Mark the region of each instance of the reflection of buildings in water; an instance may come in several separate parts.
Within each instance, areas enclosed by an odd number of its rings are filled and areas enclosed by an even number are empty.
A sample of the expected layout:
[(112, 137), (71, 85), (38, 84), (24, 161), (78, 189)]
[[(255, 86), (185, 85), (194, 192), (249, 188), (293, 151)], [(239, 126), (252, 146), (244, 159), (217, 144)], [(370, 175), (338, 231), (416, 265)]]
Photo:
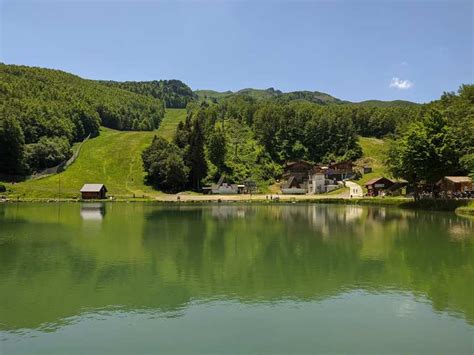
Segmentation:
[(355, 229), (359, 225), (358, 222), (364, 217), (364, 207), (356, 206), (333, 206), (330, 208), (324, 205), (312, 204), (314, 205), (307, 205), (297, 206), (293, 205), (289, 206), (278, 206), (278, 208), (275, 212), (277, 213), (277, 218), (282, 220), (288, 224), (299, 224), (303, 223), (312, 226), (312, 229), (316, 231), (324, 237), (329, 237), (335, 232), (335, 228), (341, 231), (341, 225), (346, 229), (351, 230)]
[(451, 241), (470, 241), (474, 242), (474, 220), (467, 218), (458, 218), (456, 219), (450, 219), (447, 228), (449, 236)]
[(82, 204), (81, 207), (80, 214), (82, 219), (88, 221), (102, 221), (105, 215), (105, 204), (103, 203), (89, 203), (85, 204)]
[(322, 231), (327, 231), (328, 235), (331, 225), (338, 225), (341, 223), (347, 224), (345, 223), (351, 224), (360, 221), (364, 214), (364, 208), (359, 206), (346, 206), (334, 208), (327, 208), (324, 206), (311, 206), (310, 220), (311, 224), (316, 226), (325, 227)]
[(234, 217), (241, 218), (245, 218), (248, 212), (248, 207), (237, 206), (219, 205), (217, 206), (212, 206), (211, 213), (212, 216), (219, 219), (225, 219)]
[(405, 211), (379, 207), (374, 208), (367, 206), (349, 205), (329, 206), (318, 204), (304, 206), (289, 206), (280, 209), (279, 217), (282, 219), (292, 223), (300, 223), (304, 221), (325, 238), (332, 238), (336, 235), (357, 236), (363, 238), (368, 231), (379, 231), (383, 234), (384, 228), (387, 228), (387, 224), (395, 225), (398, 230), (406, 230), (408, 227), (408, 218), (414, 215), (412, 211)]
[(348, 222), (354, 222), (361, 219), (363, 215), (363, 211), (364, 211), (363, 207), (359, 206), (347, 206), (345, 210), (345, 221)]
[(328, 214), (326, 208), (322, 208), (319, 206), (313, 205), (315, 206), (309, 206), (308, 211), (308, 220), (311, 225), (319, 230), (322, 235), (327, 237), (330, 233), (330, 228), (329, 223), (330, 223)]

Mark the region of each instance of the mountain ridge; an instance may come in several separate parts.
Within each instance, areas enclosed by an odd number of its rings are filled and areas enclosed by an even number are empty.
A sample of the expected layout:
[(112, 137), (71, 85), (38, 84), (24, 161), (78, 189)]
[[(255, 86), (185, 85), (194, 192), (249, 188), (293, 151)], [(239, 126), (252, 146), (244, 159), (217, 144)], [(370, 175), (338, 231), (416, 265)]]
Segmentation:
[(320, 91), (300, 90), (285, 92), (271, 87), (266, 89), (245, 88), (235, 91), (228, 90), (223, 92), (207, 89), (202, 89), (194, 90), (200, 101), (216, 101), (237, 95), (243, 95), (252, 97), (257, 101), (265, 100), (292, 101), (307, 101), (322, 105), (331, 104), (365, 105), (369, 106), (384, 107), (394, 106), (399, 107), (420, 105), (422, 104), (406, 100), (378, 100), (374, 99), (355, 102), (344, 100)]
[(29, 67), (25, 66), (1, 63), (7, 67), (14, 68), (14, 67), (53, 71), (60, 75), (69, 75), (77, 80), (82, 80), (96, 83), (105, 86), (112, 87), (137, 94), (147, 96), (163, 100), (167, 108), (185, 108), (188, 103), (199, 101), (207, 101), (216, 102), (223, 99), (238, 95), (244, 95), (252, 98), (258, 101), (267, 100), (271, 100), (283, 102), (296, 101), (306, 101), (321, 105), (334, 104), (365, 105), (369, 106), (386, 107), (396, 106), (397, 107), (420, 105), (422, 104), (405, 100), (379, 100), (373, 99), (354, 102), (338, 98), (332, 95), (320, 91), (300, 90), (286, 92), (272, 87), (264, 89), (260, 89), (247, 87), (234, 91), (229, 90), (225, 91), (220, 91), (209, 89), (200, 89), (194, 90), (182, 80), (174, 79), (145, 80), (137, 81), (131, 80), (123, 81), (87, 79), (80, 76), (63, 70), (39, 67)]

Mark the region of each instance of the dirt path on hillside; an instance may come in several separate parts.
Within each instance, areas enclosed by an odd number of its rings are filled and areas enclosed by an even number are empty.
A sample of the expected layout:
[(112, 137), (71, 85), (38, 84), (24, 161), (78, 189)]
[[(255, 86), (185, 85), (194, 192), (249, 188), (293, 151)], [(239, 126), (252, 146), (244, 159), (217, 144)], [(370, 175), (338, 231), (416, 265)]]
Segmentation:
[(349, 196), (347, 197), (363, 197), (363, 191), (362, 187), (358, 184), (354, 182), (350, 181), (346, 181), (345, 183), (348, 188), (349, 186), (350, 191), (349, 192)]

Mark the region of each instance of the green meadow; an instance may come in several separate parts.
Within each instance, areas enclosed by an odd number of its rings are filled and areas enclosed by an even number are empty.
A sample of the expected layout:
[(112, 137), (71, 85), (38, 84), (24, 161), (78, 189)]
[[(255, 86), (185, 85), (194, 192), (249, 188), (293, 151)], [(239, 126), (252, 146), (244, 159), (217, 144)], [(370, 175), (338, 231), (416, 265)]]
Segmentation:
[(387, 177), (389, 176), (388, 170), (384, 162), (387, 156), (388, 148), (387, 142), (381, 139), (370, 137), (359, 137), (359, 143), (362, 149), (363, 154), (362, 158), (358, 160), (358, 165), (370, 166), (374, 170), (370, 173), (362, 175), (362, 178), (356, 181), (359, 184), (363, 186), (366, 182), (376, 177), (384, 176)]
[(183, 109), (168, 109), (164, 119), (159, 129), (155, 131), (118, 131), (102, 127), (99, 136), (85, 142), (77, 159), (68, 169), (61, 173), (34, 180), (30, 180), (13, 185), (7, 184), (8, 188), (13, 191), (10, 197), (33, 198), (72, 198), (79, 197), (79, 191), (84, 183), (104, 183), (109, 191), (109, 195), (121, 198), (139, 197), (160, 194), (144, 183), (145, 172), (142, 167), (141, 154), (145, 147), (149, 145), (154, 135), (159, 135), (167, 139), (171, 139), (173, 133), (179, 122), (185, 118), (187, 112)]
[(171, 140), (176, 130), (177, 125), (182, 121), (184, 121), (186, 117), (186, 109), (167, 109), (165, 113), (165, 117), (157, 131), (158, 135), (166, 139)]

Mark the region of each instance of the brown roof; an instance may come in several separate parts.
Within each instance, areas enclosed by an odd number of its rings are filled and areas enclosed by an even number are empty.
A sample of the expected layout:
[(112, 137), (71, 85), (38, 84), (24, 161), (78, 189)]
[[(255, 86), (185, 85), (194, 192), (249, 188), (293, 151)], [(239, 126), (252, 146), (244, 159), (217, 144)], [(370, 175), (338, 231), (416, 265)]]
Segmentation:
[(329, 164), (329, 167), (347, 166), (351, 166), (351, 167), (355, 165), (351, 162), (353, 161), (342, 161), (340, 162), (333, 162)]
[(445, 176), (445, 179), (449, 180), (455, 183), (461, 183), (466, 182), (468, 183), (472, 181), (470, 177), (466, 176)]
[(383, 179), (391, 181), (391, 180), (388, 179), (383, 177), (376, 177), (378, 178), (374, 178), (365, 183), (364, 186), (372, 185)]

